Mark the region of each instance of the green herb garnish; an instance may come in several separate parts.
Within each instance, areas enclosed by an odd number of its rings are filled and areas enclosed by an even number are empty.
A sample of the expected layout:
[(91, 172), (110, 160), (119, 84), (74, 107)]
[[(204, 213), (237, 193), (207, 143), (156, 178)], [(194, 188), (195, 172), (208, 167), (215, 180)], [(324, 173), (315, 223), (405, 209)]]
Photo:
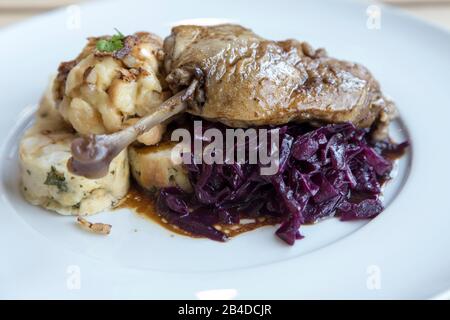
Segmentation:
[(101, 52), (114, 52), (123, 48), (124, 46), (123, 39), (124, 41), (125, 37), (119, 30), (115, 29), (117, 33), (117, 34), (113, 35), (110, 39), (102, 39), (98, 41), (97, 40), (96, 46), (97, 50)]
[(80, 209), (81, 203), (82, 202), (79, 202), (71, 207), (74, 209)]
[(54, 166), (51, 166), (51, 171), (47, 173), (47, 177), (44, 183), (45, 185), (56, 186), (60, 192), (67, 192), (68, 188), (67, 184), (65, 180), (64, 174), (57, 171)]

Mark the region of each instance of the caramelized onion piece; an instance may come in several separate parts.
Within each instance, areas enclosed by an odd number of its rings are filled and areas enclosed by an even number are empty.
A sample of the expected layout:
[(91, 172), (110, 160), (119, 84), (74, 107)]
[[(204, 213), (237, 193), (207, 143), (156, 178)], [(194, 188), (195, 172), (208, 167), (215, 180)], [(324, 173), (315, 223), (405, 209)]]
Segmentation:
[(110, 234), (112, 226), (108, 224), (100, 223), (92, 223), (85, 219), (81, 217), (78, 217), (77, 220), (81, 228), (94, 233), (107, 235)]
[(96, 179), (104, 177), (108, 173), (110, 163), (120, 152), (126, 148), (141, 135), (156, 125), (179, 113), (185, 111), (188, 105), (188, 100), (191, 100), (197, 87), (198, 81), (194, 80), (188, 88), (182, 91), (165, 101), (155, 112), (144, 117), (133, 125), (125, 129), (112, 134), (98, 135), (91, 135), (75, 139), (72, 143), (71, 148), (72, 155), (67, 164), (69, 171), (76, 175), (83, 176), (90, 179)]

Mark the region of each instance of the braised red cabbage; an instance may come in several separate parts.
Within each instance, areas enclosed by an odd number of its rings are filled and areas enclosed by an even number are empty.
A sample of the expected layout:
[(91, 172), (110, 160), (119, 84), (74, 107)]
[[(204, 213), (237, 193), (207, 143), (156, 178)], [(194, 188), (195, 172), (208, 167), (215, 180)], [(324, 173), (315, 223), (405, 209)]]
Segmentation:
[[(193, 234), (224, 242), (228, 236), (215, 228), (214, 224), (238, 224), (243, 213), (248, 217), (271, 216), (279, 219), (281, 225), (276, 232), (277, 236), (290, 245), (302, 237), (299, 231), (302, 224), (311, 224), (328, 217), (337, 216), (343, 221), (362, 219), (370, 219), (378, 215), (383, 209), (380, 199), (382, 181), (387, 180), (392, 169), (392, 162), (383, 155), (383, 151), (398, 152), (406, 147), (407, 143), (397, 145), (385, 142), (374, 145), (370, 143), (368, 130), (359, 129), (349, 123), (328, 125), (318, 128), (313, 128), (307, 125), (294, 124), (278, 127), (280, 131), (280, 161), (278, 173), (271, 176), (261, 176), (260, 171), (261, 165), (245, 163), (239, 164), (192, 164), (186, 165), (194, 192), (190, 194), (174, 187), (160, 190), (157, 203), (159, 214), (178, 227)], [(208, 127), (213, 127), (224, 131), (224, 125), (208, 123)]]

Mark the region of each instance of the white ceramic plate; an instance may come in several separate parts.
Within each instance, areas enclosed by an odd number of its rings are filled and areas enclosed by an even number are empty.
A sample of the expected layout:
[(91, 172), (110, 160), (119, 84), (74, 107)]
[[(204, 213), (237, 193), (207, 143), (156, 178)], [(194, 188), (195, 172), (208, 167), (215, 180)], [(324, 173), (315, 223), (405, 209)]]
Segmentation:
[[(449, 142), (449, 110), (450, 34), (396, 12), (381, 7), (380, 29), (368, 20), (367, 5), (336, 1), (201, 1), (141, 1), (127, 0), (94, 3), (48, 14), (0, 31), (0, 109), (0, 132), (3, 138), (0, 156), (1, 184), (0, 223), (0, 297), (11, 298), (430, 298), (450, 288), (450, 198)], [(398, 141), (407, 137), (412, 143), (411, 152), (399, 162), (397, 178), (387, 186), (385, 202), (388, 208), (372, 222), (342, 223), (334, 219), (301, 229), (306, 238), (292, 247), (286, 246), (273, 235), (274, 228), (268, 227), (242, 235), (225, 244), (175, 235), (127, 210), (103, 213), (92, 219), (113, 224), (112, 234), (106, 238), (79, 231), (71, 217), (62, 217), (27, 204), (22, 198), (18, 189), (17, 143), (51, 74), (55, 72), (59, 62), (73, 58), (83, 45), (87, 36), (111, 33), (115, 26), (125, 33), (146, 29), (166, 37), (172, 25), (190, 18), (203, 23), (230, 21), (240, 23), (269, 38), (277, 39), (296, 38), (308, 41), (315, 46), (324, 46), (334, 56), (363, 63), (370, 68), (381, 83), (384, 91), (395, 99), (402, 115), (391, 129)]]

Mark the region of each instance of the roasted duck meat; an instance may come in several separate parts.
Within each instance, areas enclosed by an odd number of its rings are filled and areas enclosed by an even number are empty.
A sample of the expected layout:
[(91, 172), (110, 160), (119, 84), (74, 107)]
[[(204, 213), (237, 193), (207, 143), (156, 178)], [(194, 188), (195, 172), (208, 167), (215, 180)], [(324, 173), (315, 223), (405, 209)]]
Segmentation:
[(164, 41), (165, 61), (165, 68), (168, 75), (166, 79), (174, 93), (188, 86), (195, 77), (199, 78), (203, 85), (199, 90), (188, 111), (209, 120), (219, 121), (233, 127), (244, 127), (264, 125), (277, 125), (295, 121), (299, 122), (312, 121), (323, 123), (351, 122), (360, 127), (368, 127), (377, 121), (386, 123), (393, 116), (395, 109), (393, 104), (383, 97), (378, 83), (364, 66), (354, 63), (343, 61), (329, 57), (323, 49), (314, 50), (308, 43), (291, 40), (279, 42), (266, 40), (249, 30), (238, 25), (221, 25), (208, 27), (196, 26), (179, 26), (174, 28), (171, 35)]

